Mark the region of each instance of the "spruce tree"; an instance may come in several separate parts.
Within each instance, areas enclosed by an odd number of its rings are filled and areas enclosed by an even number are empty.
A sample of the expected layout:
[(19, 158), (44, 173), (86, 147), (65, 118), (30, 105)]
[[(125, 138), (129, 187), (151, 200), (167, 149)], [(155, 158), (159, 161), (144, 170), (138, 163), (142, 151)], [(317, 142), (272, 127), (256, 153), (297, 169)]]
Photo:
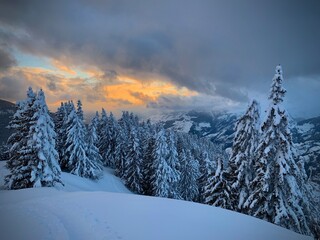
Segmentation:
[(231, 192), (232, 192), (231, 188), (228, 184), (227, 178), (228, 178), (227, 174), (228, 174), (226, 170), (224, 170), (224, 167), (223, 160), (222, 156), (217, 155), (217, 167), (216, 169), (209, 178), (208, 184), (205, 188), (205, 204), (212, 205), (218, 207), (220, 207), (233, 210), (233, 208), (232, 204), (230, 200)]
[(205, 189), (206, 187), (209, 183), (209, 178), (214, 170), (213, 160), (209, 159), (209, 155), (207, 151), (203, 151), (201, 155), (200, 153), (200, 163), (199, 161), (200, 166), (200, 170), (199, 187), (199, 202), (201, 203), (205, 203)]
[(77, 103), (77, 111), (76, 112), (79, 118), (83, 121), (84, 121), (84, 114), (83, 113), (82, 104), (81, 100), (78, 100)]
[(99, 124), (99, 116), (97, 111), (96, 114), (92, 120), (88, 127), (87, 138), (87, 155), (90, 160), (91, 161), (95, 162), (97, 166), (97, 169), (101, 171), (103, 170), (102, 165), (103, 165), (102, 160), (102, 158), (97, 147), (98, 139), (97, 129)]
[(250, 193), (250, 184), (254, 177), (254, 170), (253, 165), (254, 163), (255, 153), (259, 140), (259, 124), (260, 118), (259, 107), (257, 101), (253, 100), (246, 112), (242, 117), (240, 117), (236, 124), (236, 129), (235, 136), (233, 142), (232, 151), (231, 156), (229, 162), (229, 167), (228, 171), (229, 177), (229, 184), (232, 188), (232, 195), (231, 199), (233, 200), (232, 205), (234, 205), (234, 208), (241, 212), (243, 208), (243, 203), (247, 198)]
[(118, 123), (114, 117), (112, 112), (111, 111), (108, 120), (107, 127), (109, 135), (109, 140), (106, 151), (105, 156), (105, 157), (107, 160), (107, 165), (112, 168), (115, 168), (116, 160), (116, 154), (117, 140), (117, 136), (119, 129)]
[(59, 155), (59, 160), (63, 158), (65, 151), (66, 130), (67, 112), (65, 106), (65, 104), (61, 102), (61, 104), (57, 111), (54, 115), (54, 120), (56, 136), (56, 148)]
[(166, 135), (167, 141), (168, 150), (168, 154), (166, 158), (168, 164), (171, 169), (172, 169), (169, 189), (169, 193), (168, 197), (171, 198), (176, 199), (180, 199), (179, 187), (180, 175), (179, 169), (180, 167), (178, 156), (178, 152), (177, 152), (175, 135), (173, 131), (169, 130)]
[(74, 108), (70, 113), (68, 119), (70, 123), (67, 133), (67, 141), (66, 143), (68, 147), (66, 150), (66, 152), (69, 157), (68, 161), (66, 164), (66, 169), (72, 174), (83, 177), (93, 179), (98, 179), (102, 176), (102, 172), (99, 163), (89, 158), (87, 154), (88, 153), (86, 139), (85, 140), (86, 135), (86, 131), (83, 120), (79, 116)]
[(101, 155), (103, 160), (102, 160), (104, 165), (109, 167), (111, 164), (108, 158), (108, 152), (110, 141), (109, 121), (107, 114), (105, 110), (106, 109), (102, 109), (100, 122), (99, 125), (99, 132), (98, 130), (99, 136), (99, 141), (98, 146), (100, 154)]
[(135, 126), (131, 126), (129, 132), (127, 149), (126, 160), (125, 165), (126, 163), (125, 171), (123, 177), (124, 180), (127, 187), (131, 190), (136, 193), (142, 194), (143, 193), (143, 189), (142, 182), (143, 184), (142, 165), (141, 145), (139, 137), (138, 136), (137, 128)]
[(199, 164), (197, 160), (192, 155), (190, 150), (186, 150), (185, 152), (184, 149), (181, 153), (180, 158), (181, 163), (180, 161), (181, 166), (180, 169), (181, 173), (180, 184), (180, 195), (182, 199), (189, 201), (198, 201), (199, 197), (199, 193), (198, 178), (200, 177)]
[(154, 145), (152, 148), (152, 164), (151, 168), (152, 168), (151, 172), (153, 173), (150, 178), (152, 195), (162, 197), (169, 197), (171, 193), (171, 189), (170, 189), (172, 185), (175, 181), (174, 172), (167, 162), (166, 158), (168, 154), (168, 148), (166, 140), (165, 131), (162, 126), (158, 126), (155, 138)]
[(247, 209), (249, 214), (295, 231), (305, 234), (311, 233), (308, 226), (308, 216), (311, 216), (308, 212), (308, 203), (304, 195), (303, 195), (305, 184), (298, 166), (295, 162), (293, 156), (293, 146), (291, 134), (289, 128), (288, 118), (285, 110), (282, 106), (283, 99), (285, 95), (286, 91), (282, 86), (283, 79), (281, 65), (276, 66), (276, 72), (272, 82), (269, 99), (270, 99), (270, 105), (267, 113), (266, 118), (261, 127), (262, 133), (262, 137), (257, 148), (257, 154), (254, 168), (256, 176), (251, 185), (252, 193), (244, 204)]
[(21, 140), (15, 143), (17, 148), (19, 144), (19, 150), (12, 148), (12, 158), (9, 160), (7, 165), (10, 173), (6, 178), (6, 186), (10, 189), (16, 189), (34, 187), (48, 187), (53, 186), (57, 181), (61, 183), (60, 174), (60, 168), (58, 162), (58, 154), (55, 148), (55, 139), (56, 135), (54, 131), (54, 124), (50, 116), (45, 100), (44, 94), (42, 90), (40, 90), (36, 97), (31, 88), (28, 89), (28, 99), (21, 105), (22, 109), (18, 110), (14, 117), (15, 125), (19, 120), (23, 120), (20, 127), (23, 132), (20, 132)]
[(155, 137), (151, 137), (145, 141), (146, 142), (143, 143), (147, 145), (147, 149), (145, 153), (144, 151), (142, 166), (143, 184), (143, 191), (145, 195), (149, 195), (152, 196), (152, 188), (151, 177), (153, 176), (154, 172), (152, 167), (153, 163), (153, 149), (155, 145)]
[(17, 102), (16, 107), (17, 109), (12, 119), (9, 124), (9, 128), (13, 130), (13, 134), (8, 138), (9, 152), (9, 159), (6, 164), (6, 165), (10, 172), (5, 178), (5, 184), (7, 188), (12, 189), (18, 189), (31, 187), (30, 181), (26, 180), (30, 176), (30, 172), (28, 166), (28, 158), (25, 157), (26, 153), (25, 149), (23, 152), (23, 148), (27, 145), (28, 137), (29, 132), (31, 124), (31, 119), (34, 114), (33, 104), (36, 98), (36, 95), (33, 91), (31, 87), (29, 87), (27, 93), (27, 99)]
[(36, 101), (34, 103), (34, 108), (36, 111), (32, 118), (32, 125), (29, 132), (30, 137), (28, 140), (28, 147), (31, 147), (34, 154), (33, 157), (29, 163), (29, 167), (31, 167), (31, 176), (30, 180), (33, 184), (33, 187), (50, 187), (57, 183), (61, 183), (61, 179), (60, 177), (61, 171), (58, 162), (59, 157), (57, 152), (55, 148), (56, 146), (55, 142), (56, 134), (54, 130), (54, 124), (50, 116), (45, 100), (44, 92), (40, 90), (37, 95)]
[(71, 126), (73, 123), (73, 119), (70, 119), (70, 116), (71, 112), (76, 112), (75, 107), (72, 100), (64, 103), (63, 108), (63, 112), (64, 116), (62, 125), (58, 130), (58, 134), (61, 138), (58, 142), (62, 144), (61, 145), (59, 149), (60, 159), (60, 166), (63, 171), (67, 171), (68, 172), (70, 171), (69, 166), (70, 153), (71, 152), (67, 151), (68, 147), (73, 143), (69, 141), (67, 141), (68, 135), (68, 130)]
[(121, 118), (120, 118), (118, 122), (119, 128), (116, 139), (116, 147), (115, 152), (116, 150), (115, 159), (115, 173), (118, 177), (122, 178), (124, 173), (126, 170), (126, 166), (125, 161), (126, 163), (127, 147), (127, 136), (129, 136), (130, 123), (129, 118), (129, 113), (125, 111), (124, 111)]

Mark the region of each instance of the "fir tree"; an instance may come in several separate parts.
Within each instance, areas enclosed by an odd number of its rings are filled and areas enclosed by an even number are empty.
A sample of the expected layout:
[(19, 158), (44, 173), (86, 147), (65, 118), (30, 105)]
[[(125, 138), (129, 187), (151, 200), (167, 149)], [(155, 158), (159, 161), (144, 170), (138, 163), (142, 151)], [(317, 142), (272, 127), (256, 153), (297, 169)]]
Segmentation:
[(244, 202), (250, 192), (250, 184), (253, 179), (254, 170), (253, 166), (254, 162), (255, 153), (259, 139), (259, 121), (260, 117), (258, 104), (254, 99), (244, 115), (237, 121), (236, 126), (236, 131), (233, 143), (232, 151), (231, 156), (229, 162), (229, 170), (228, 168), (229, 176), (229, 184), (232, 188), (232, 196), (231, 198), (233, 201), (232, 205), (239, 211), (242, 211), (243, 205)]
[(202, 203), (206, 202), (205, 201), (205, 189), (206, 187), (209, 183), (209, 178), (214, 170), (213, 161), (209, 159), (209, 155), (206, 150), (200, 155), (200, 169), (199, 188), (199, 201)]
[(126, 163), (127, 147), (127, 136), (129, 136), (129, 128), (130, 124), (129, 117), (129, 113), (125, 111), (122, 113), (122, 117), (119, 120), (119, 130), (116, 139), (116, 147), (115, 152), (116, 150), (115, 159), (115, 173), (118, 177), (122, 178), (124, 173), (126, 170), (126, 166), (125, 161)]
[(171, 168), (166, 160), (168, 153), (168, 149), (166, 140), (165, 131), (162, 126), (158, 126), (158, 127), (154, 143), (154, 146), (152, 146), (152, 167), (151, 165), (153, 175), (151, 177), (151, 181), (152, 195), (162, 197), (169, 197), (171, 193), (171, 189), (172, 184), (176, 181), (173, 169)]
[(112, 168), (115, 168), (116, 160), (116, 154), (117, 140), (117, 136), (119, 129), (119, 128), (118, 124), (114, 117), (112, 112), (111, 111), (108, 120), (108, 124), (107, 128), (109, 132), (109, 140), (106, 151), (105, 156), (105, 157), (107, 160), (107, 165)]
[[(35, 100), (31, 100), (35, 96), (30, 87), (28, 93), (28, 98), (24, 105), (24, 113), (33, 113), (32, 117), (25, 118), (27, 124), (24, 127), (29, 128), (28, 133), (22, 137), (25, 144), (18, 151), (18, 155), (14, 155), (16, 158), (10, 160), (8, 165), (10, 173), (6, 178), (6, 184), (9, 189), (14, 189), (34, 187), (41, 187), (43, 186), (48, 187), (53, 186), (57, 181), (61, 183), (60, 174), (60, 168), (58, 164), (58, 154), (55, 148), (55, 139), (54, 124), (50, 116), (45, 100), (44, 94), (42, 90), (40, 90)], [(10, 161), (15, 161), (13, 165)], [(32, 102), (32, 105), (28, 104)]]
[(143, 190), (144, 194), (148, 195), (152, 195), (152, 191), (151, 178), (153, 176), (154, 172), (152, 167), (154, 162), (153, 157), (153, 147), (154, 149), (156, 139), (152, 129), (152, 135), (151, 133), (149, 137), (145, 136), (146, 137), (142, 140), (143, 148), (142, 147), (143, 155), (142, 170), (143, 180)]
[(19, 189), (24, 188), (31, 187), (30, 181), (26, 178), (30, 177), (30, 172), (28, 167), (27, 167), (29, 159), (24, 156), (28, 153), (22, 150), (27, 144), (29, 131), (31, 126), (31, 120), (33, 116), (35, 111), (33, 108), (34, 101), (36, 100), (36, 95), (33, 91), (31, 87), (29, 87), (27, 93), (27, 99), (23, 101), (17, 102), (16, 107), (17, 109), (12, 119), (9, 124), (9, 128), (13, 130), (13, 134), (8, 138), (9, 151), (9, 155), (10, 159), (7, 161), (6, 165), (10, 172), (10, 174), (5, 177), (5, 183), (7, 188), (12, 189)]
[(205, 202), (206, 204), (224, 208), (229, 209), (233, 209), (232, 203), (230, 201), (231, 189), (226, 179), (227, 179), (227, 172), (224, 170), (223, 161), (222, 157), (218, 155), (217, 158), (217, 166), (216, 170), (209, 178), (209, 183), (205, 188)]
[(111, 164), (108, 158), (108, 152), (110, 140), (109, 121), (107, 114), (105, 110), (106, 109), (102, 109), (100, 122), (99, 125), (99, 132), (98, 130), (99, 137), (99, 141), (98, 146), (100, 154), (102, 157), (103, 164), (106, 166), (110, 166)]
[(95, 179), (99, 179), (102, 175), (101, 167), (100, 167), (99, 163), (88, 158), (87, 152), (87, 145), (85, 139), (86, 135), (86, 131), (83, 120), (78, 115), (75, 110), (72, 110), (69, 115), (68, 120), (70, 123), (67, 134), (67, 143), (68, 147), (66, 151), (69, 157), (70, 156), (66, 166), (68, 171), (73, 174), (76, 175), (87, 178)]
[(181, 173), (180, 186), (180, 195), (182, 199), (189, 201), (198, 201), (199, 195), (198, 179), (200, 175), (199, 167), (199, 163), (198, 162), (192, 155), (190, 150), (186, 150), (186, 151), (183, 150), (180, 155), (180, 163), (181, 167), (180, 169)]
[(77, 111), (76, 112), (79, 118), (83, 121), (84, 120), (84, 116), (82, 107), (82, 103), (79, 99), (77, 102)]
[(176, 143), (175, 136), (173, 131), (168, 131), (166, 136), (167, 138), (168, 154), (166, 159), (169, 166), (172, 169), (171, 178), (168, 198), (180, 199), (179, 188), (180, 173), (178, 169), (180, 168), (180, 166), (178, 158), (178, 153), (176, 147)]
[(143, 189), (142, 185), (143, 179), (141, 168), (142, 163), (142, 159), (140, 141), (136, 127), (132, 126), (131, 125), (130, 132), (130, 133), (128, 137), (128, 144), (127, 149), (126, 160), (125, 165), (126, 163), (125, 171), (123, 177), (125, 179), (125, 183), (128, 188), (134, 192), (139, 193), (143, 193)]
[(54, 124), (50, 116), (45, 100), (44, 92), (40, 90), (37, 95), (37, 99), (34, 103), (34, 108), (36, 111), (32, 119), (32, 125), (30, 129), (29, 134), (31, 135), (28, 141), (28, 147), (31, 146), (34, 153), (33, 159), (29, 163), (29, 167), (32, 167), (30, 180), (33, 184), (33, 187), (43, 187), (41, 186), (49, 187), (53, 186), (57, 182), (61, 183), (60, 175), (61, 173), (60, 167), (58, 163), (58, 154), (55, 148), (55, 140), (56, 134), (54, 130)]
[(61, 104), (57, 111), (54, 115), (55, 131), (57, 136), (56, 137), (56, 148), (58, 152), (59, 156), (59, 159), (62, 159), (65, 153), (66, 130), (67, 110), (66, 112), (65, 104), (61, 102)]
[(90, 160), (91, 161), (95, 162), (97, 166), (97, 170), (103, 171), (102, 164), (102, 158), (97, 147), (98, 139), (97, 130), (99, 123), (99, 116), (97, 111), (96, 114), (94, 118), (92, 120), (88, 127), (87, 140), (87, 145), (88, 143), (87, 150), (87, 155)]
[(71, 141), (67, 141), (68, 135), (68, 129), (70, 129), (73, 124), (73, 119), (70, 118), (70, 114), (76, 112), (74, 105), (72, 101), (71, 101), (64, 103), (64, 108), (63, 115), (64, 113), (63, 123), (61, 127), (58, 131), (58, 135), (59, 133), (61, 137), (60, 143), (61, 141), (61, 147), (59, 150), (60, 154), (60, 166), (63, 171), (65, 171), (69, 172), (70, 170), (69, 162), (70, 158), (70, 153), (71, 152), (67, 151), (68, 147), (73, 143)]
[(244, 205), (248, 210), (249, 214), (304, 234), (309, 234), (310, 232), (308, 225), (308, 202), (303, 194), (305, 185), (299, 168), (293, 158), (293, 146), (287, 115), (281, 104), (285, 95), (286, 91), (282, 86), (283, 79), (281, 66), (276, 66), (276, 73), (273, 79), (269, 98), (271, 102), (265, 120), (262, 125), (262, 137), (257, 149), (257, 156), (255, 166), (256, 177), (252, 182), (251, 187), (254, 191), (248, 198)]

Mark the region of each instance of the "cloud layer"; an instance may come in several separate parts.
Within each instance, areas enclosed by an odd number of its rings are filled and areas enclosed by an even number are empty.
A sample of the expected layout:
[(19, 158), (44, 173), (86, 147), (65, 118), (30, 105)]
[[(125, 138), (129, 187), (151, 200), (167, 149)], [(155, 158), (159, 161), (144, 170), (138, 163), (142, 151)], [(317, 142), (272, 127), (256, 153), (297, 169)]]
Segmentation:
[[(118, 76), (129, 76), (145, 83), (151, 82), (157, 79), (168, 82), (180, 88), (185, 87), (192, 91), (198, 92), (203, 102), (209, 103), (204, 96), (210, 96), (223, 105), (223, 100), (245, 104), (254, 92), (267, 92), (273, 75), (274, 66), (280, 63), (284, 66), (286, 85), (293, 96), (302, 90), (308, 90), (292, 79), (303, 78), (307, 87), (311, 80), (319, 82), (320, 68), (319, 54), (320, 50), (320, 33), (318, 24), (320, 20), (320, 5), (318, 1), (299, 2), (293, 1), (266, 1), (262, 2), (252, 1), (184, 1), (180, 0), (168, 1), (115, 1), (38, 1), (1, 1), (0, 6), (0, 46), (5, 45), (31, 55), (53, 59), (56, 67), (60, 67), (72, 75), (73, 68), (91, 69), (93, 67), (100, 72), (100, 79), (92, 85), (79, 83), (79, 89), (91, 86), (91, 90), (97, 90), (104, 86), (116, 83)], [(0, 71), (15, 65), (14, 59), (6, 51), (0, 50)], [(59, 77), (47, 76), (47, 87), (52, 91), (59, 89)], [(88, 101), (102, 100), (107, 96), (99, 92), (86, 96)], [(156, 105), (148, 104), (149, 107), (163, 105), (165, 94)], [(317, 106), (310, 108), (306, 114), (315, 114)], [(7, 75), (0, 84), (10, 86)], [(318, 95), (310, 94), (313, 102), (319, 101)], [(147, 98), (135, 92), (137, 98)], [(294, 97), (288, 100), (293, 103), (297, 101)], [(74, 83), (77, 79), (70, 78)]]

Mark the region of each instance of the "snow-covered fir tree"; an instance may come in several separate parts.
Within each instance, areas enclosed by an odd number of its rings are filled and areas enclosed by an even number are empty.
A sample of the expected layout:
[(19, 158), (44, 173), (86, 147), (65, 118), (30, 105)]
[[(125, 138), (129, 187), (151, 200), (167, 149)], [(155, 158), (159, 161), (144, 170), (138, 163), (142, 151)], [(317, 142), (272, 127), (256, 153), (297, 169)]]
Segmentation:
[[(16, 189), (34, 187), (48, 187), (52, 186), (56, 183), (61, 183), (60, 174), (60, 168), (58, 162), (58, 154), (55, 148), (55, 139), (54, 124), (51, 118), (45, 101), (44, 91), (40, 90), (36, 97), (31, 88), (28, 89), (28, 97), (26, 101), (19, 106), (23, 109), (18, 110), (14, 117), (15, 124), (19, 118), (24, 120), (24, 125), (21, 121), (21, 126), (23, 131), (21, 137), (23, 144), (19, 146), (18, 154), (12, 151), (12, 158), (9, 160), (7, 165), (10, 173), (6, 178), (6, 186), (10, 189)], [(21, 140), (20, 142), (16, 142), (16, 144), (22, 144)]]
[(209, 159), (209, 155), (207, 151), (203, 151), (200, 155), (200, 162), (199, 160), (200, 168), (199, 187), (199, 202), (204, 203), (205, 203), (205, 189), (206, 187), (209, 183), (209, 178), (214, 170), (213, 160)]
[(69, 157), (66, 168), (72, 174), (87, 178), (94, 179), (98, 179), (102, 176), (102, 172), (99, 163), (88, 157), (88, 147), (86, 141), (86, 129), (83, 121), (74, 108), (70, 113), (68, 117), (68, 121), (70, 125), (67, 131), (67, 141), (66, 143), (68, 147), (66, 151)]
[(106, 151), (105, 156), (105, 157), (107, 160), (107, 165), (112, 168), (115, 168), (116, 160), (116, 155), (117, 139), (117, 135), (119, 131), (119, 126), (112, 112), (111, 111), (108, 120), (108, 125), (107, 127), (109, 135), (109, 140)]
[(107, 114), (105, 110), (106, 109), (102, 109), (100, 122), (99, 124), (99, 128), (98, 132), (99, 136), (99, 141), (98, 146), (100, 154), (101, 155), (103, 160), (102, 160), (105, 166), (109, 166), (110, 167), (112, 165), (109, 160), (108, 157), (109, 146), (110, 140), (109, 121)]
[(181, 174), (179, 186), (181, 198), (188, 201), (198, 201), (199, 197), (199, 193), (198, 178), (200, 177), (199, 162), (195, 159), (191, 153), (191, 151), (187, 149), (188, 150), (183, 150), (180, 154), (180, 168)]
[(6, 144), (3, 142), (0, 146), (0, 161), (5, 161), (9, 159), (10, 158), (9, 151), (10, 149), (8, 144)]
[(58, 161), (59, 156), (55, 148), (55, 140), (56, 134), (54, 130), (54, 124), (50, 116), (45, 100), (44, 92), (40, 90), (37, 95), (36, 101), (34, 103), (34, 108), (36, 111), (32, 119), (32, 124), (29, 133), (30, 137), (27, 144), (31, 148), (34, 153), (33, 159), (29, 163), (29, 167), (32, 168), (30, 181), (33, 183), (33, 187), (41, 187), (43, 186), (48, 187), (52, 186), (56, 183), (61, 183), (60, 173), (61, 173), (60, 167)]
[(180, 166), (176, 144), (176, 140), (175, 135), (173, 131), (169, 130), (166, 135), (167, 141), (168, 154), (166, 158), (169, 166), (172, 169), (169, 193), (168, 197), (171, 198), (176, 199), (180, 199), (179, 186), (180, 177), (180, 173), (178, 169), (180, 169)]
[(67, 150), (70, 145), (72, 142), (71, 141), (67, 141), (68, 135), (68, 130), (71, 126), (73, 124), (73, 120), (69, 118), (69, 114), (76, 112), (75, 106), (74, 105), (72, 101), (69, 101), (64, 103), (64, 109), (63, 113), (64, 115), (63, 122), (62, 126), (58, 129), (58, 135), (60, 134), (61, 139), (58, 141), (62, 143), (61, 144), (58, 149), (58, 151), (61, 155), (60, 156), (60, 166), (63, 171), (65, 171), (69, 172), (70, 170), (69, 162), (70, 156), (70, 152), (68, 151)]
[(102, 160), (102, 158), (97, 147), (98, 139), (97, 129), (99, 124), (99, 115), (97, 111), (96, 114), (92, 120), (88, 127), (87, 138), (87, 155), (90, 160), (96, 163), (98, 169), (101, 171), (103, 170), (102, 165), (103, 165)]
[(7, 161), (6, 165), (10, 172), (5, 178), (5, 183), (7, 188), (12, 189), (18, 189), (30, 187), (30, 182), (26, 180), (29, 176), (29, 169), (26, 167), (28, 163), (28, 158), (25, 158), (26, 152), (21, 149), (27, 145), (28, 137), (29, 132), (31, 124), (31, 119), (34, 114), (33, 104), (36, 98), (36, 95), (33, 91), (31, 87), (29, 87), (27, 93), (27, 99), (17, 102), (16, 107), (17, 109), (12, 119), (9, 124), (9, 128), (13, 130), (13, 134), (8, 138), (9, 151), (9, 155), (10, 159)]
[(139, 138), (138, 137), (138, 131), (136, 127), (135, 126), (131, 126), (129, 132), (127, 147), (126, 161), (125, 164), (126, 164), (125, 171), (123, 177), (125, 180), (125, 185), (129, 187), (134, 192), (142, 194), (143, 192), (143, 185), (142, 164), (141, 143)]
[(176, 181), (176, 177), (174, 171), (168, 163), (166, 159), (168, 155), (168, 148), (167, 144), (165, 131), (162, 126), (158, 126), (155, 138), (154, 145), (152, 148), (152, 161), (151, 172), (152, 174), (150, 179), (151, 183), (151, 187), (152, 195), (162, 197), (168, 197), (172, 194), (171, 192), (171, 188)]
[(301, 176), (300, 170), (293, 158), (293, 145), (287, 115), (285, 110), (282, 106), (283, 99), (285, 95), (286, 91), (282, 86), (283, 78), (281, 65), (276, 66), (276, 72), (272, 82), (269, 99), (270, 99), (270, 105), (268, 109), (266, 117), (261, 127), (262, 132), (262, 136), (258, 146), (254, 170), (255, 170), (256, 176), (251, 185), (252, 192), (244, 204), (249, 214), (290, 229), (305, 234), (310, 234), (308, 223), (308, 218), (310, 214), (308, 211), (308, 201), (304, 194), (304, 188), (306, 184)]
[(148, 195), (152, 195), (152, 189), (151, 178), (154, 172), (152, 167), (153, 163), (153, 147), (154, 149), (156, 139), (155, 138), (155, 134), (153, 130), (152, 129), (152, 133), (149, 137), (145, 137), (142, 141), (142, 143), (143, 149), (142, 147), (143, 155), (142, 169), (143, 181), (143, 190), (144, 194)]
[(301, 173), (301, 176), (306, 183), (303, 194), (307, 196), (310, 209), (310, 216), (308, 216), (309, 223), (308, 225), (315, 239), (320, 239), (320, 204), (319, 193), (317, 189), (317, 184), (314, 183), (310, 181), (305, 170), (305, 161), (302, 157), (298, 156), (296, 156), (296, 161)]
[(143, 157), (142, 162), (143, 185), (143, 186), (145, 194), (149, 195), (151, 194), (149, 190), (147, 189), (150, 189), (150, 185), (149, 176), (150, 176), (149, 171), (151, 168), (151, 162), (152, 156), (151, 158), (152, 152), (152, 146), (155, 144), (150, 142), (154, 140), (153, 136), (155, 136), (155, 132), (153, 126), (150, 121), (149, 119), (148, 121), (144, 122), (141, 123), (140, 132), (141, 145), (142, 157)]
[(125, 111), (122, 113), (122, 117), (118, 120), (119, 126), (119, 130), (117, 134), (116, 141), (116, 147), (115, 152), (116, 150), (115, 157), (115, 173), (118, 177), (122, 178), (125, 171), (126, 166), (125, 161), (126, 163), (127, 147), (127, 138), (129, 135), (130, 124), (130, 120), (129, 113)]
[(77, 103), (77, 111), (76, 112), (79, 118), (83, 121), (84, 119), (84, 112), (83, 114), (82, 104), (81, 100), (78, 100)]
[(217, 167), (215, 171), (216, 172), (213, 172), (209, 178), (208, 184), (205, 188), (205, 204), (211, 205), (228, 209), (233, 209), (233, 206), (230, 200), (231, 192), (231, 188), (228, 184), (227, 178), (228, 178), (227, 174), (228, 174), (226, 170), (224, 168), (223, 160), (222, 156), (218, 155), (217, 154), (216, 160), (217, 158)]
[(65, 149), (66, 135), (67, 128), (66, 124), (68, 115), (67, 112), (65, 105), (65, 103), (61, 102), (61, 104), (57, 111), (54, 115), (54, 120), (56, 136), (56, 148), (58, 152), (59, 156), (59, 159), (62, 159), (65, 153)]
[(243, 204), (247, 197), (250, 192), (250, 184), (253, 179), (254, 175), (254, 168), (253, 166), (255, 157), (255, 153), (259, 140), (259, 131), (260, 117), (259, 106), (257, 101), (253, 100), (246, 112), (242, 117), (240, 117), (236, 124), (236, 129), (235, 136), (233, 142), (232, 151), (231, 156), (229, 162), (229, 167), (228, 171), (229, 175), (229, 184), (232, 188), (232, 196), (231, 198), (233, 201), (232, 205), (239, 211), (243, 211)]

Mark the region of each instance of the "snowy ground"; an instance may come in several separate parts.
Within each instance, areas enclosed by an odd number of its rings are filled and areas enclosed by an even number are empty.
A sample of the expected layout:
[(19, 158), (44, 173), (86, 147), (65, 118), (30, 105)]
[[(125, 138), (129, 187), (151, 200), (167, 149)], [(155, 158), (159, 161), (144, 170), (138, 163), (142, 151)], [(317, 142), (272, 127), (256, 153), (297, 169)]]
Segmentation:
[[(95, 182), (64, 173), (62, 177), (66, 187), (29, 189), (10, 191), (0, 190), (0, 239), (4, 240), (19, 239), (98, 239), (165, 240), (172, 239), (179, 240), (198, 239), (202, 240), (225, 239), (256, 239), (286, 239), (295, 240), (312, 239), (274, 225), (248, 216), (217, 208), (189, 202), (135, 195), (126, 189), (118, 178), (114, 177), (111, 170), (106, 169), (103, 180)], [(0, 185), (3, 185), (3, 177), (6, 173), (4, 162), (0, 162)]]

